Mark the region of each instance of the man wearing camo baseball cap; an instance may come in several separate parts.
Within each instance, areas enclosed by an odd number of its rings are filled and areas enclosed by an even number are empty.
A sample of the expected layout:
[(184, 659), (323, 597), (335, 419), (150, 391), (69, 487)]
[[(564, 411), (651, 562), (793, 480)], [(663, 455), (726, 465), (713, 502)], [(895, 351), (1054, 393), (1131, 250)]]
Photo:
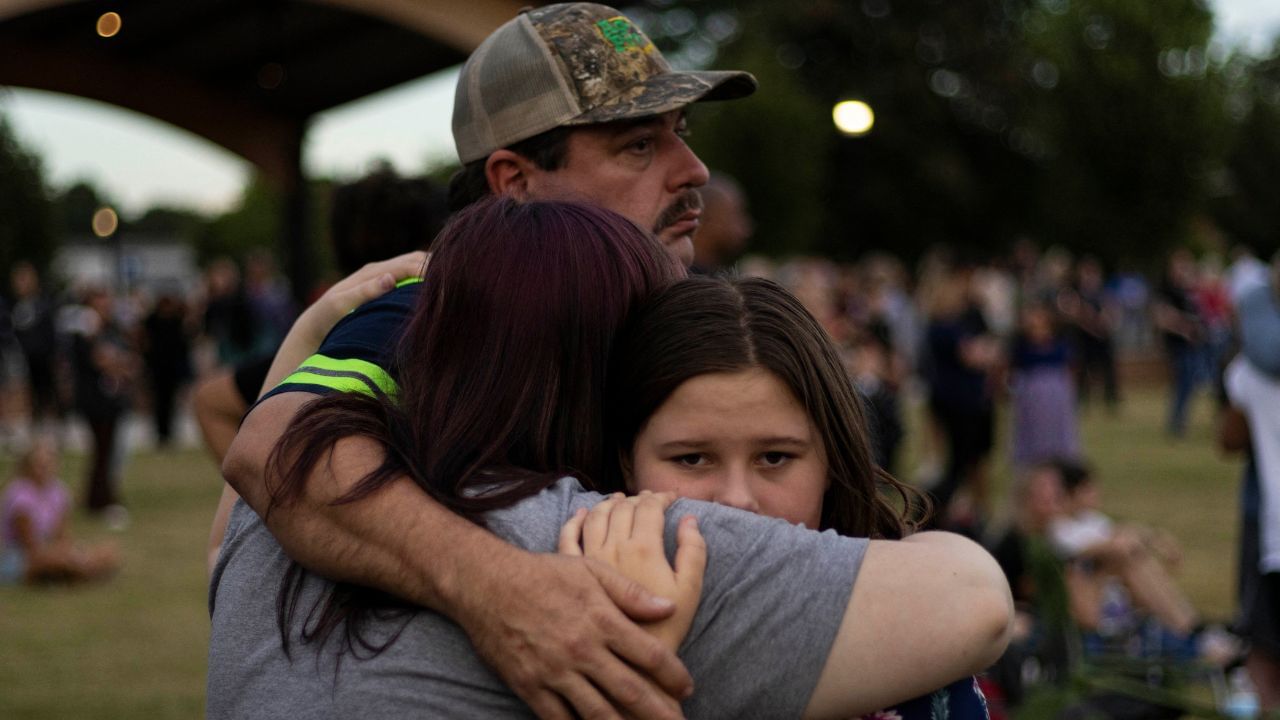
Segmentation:
[[(341, 444), (333, 451), (326, 475), (308, 486), (324, 488), (291, 505), (272, 507), (270, 529), (293, 557), (317, 574), (370, 586), (443, 613), (462, 625), (481, 657), (541, 718), (620, 717), (619, 707), (633, 717), (676, 718), (693, 682), (677, 657), (628, 619), (657, 620), (671, 614), (671, 605), (611, 571), (575, 559), (525, 553), (448, 512), (407, 480), (354, 506), (335, 502), (383, 459), (381, 449)], [(686, 106), (694, 102), (741, 98), (755, 92), (756, 80), (746, 72), (675, 71), (640, 29), (615, 9), (592, 3), (564, 3), (526, 10), (494, 31), (469, 58), (459, 76), (452, 124), (461, 168), (450, 184), (450, 201), (453, 211), (492, 193), (530, 200), (578, 200), (608, 208), (651, 230), (669, 252), (688, 265), (702, 204), (696, 189), (707, 182), (708, 170), (684, 142)], [(316, 384), (293, 387), (287, 381), (247, 415), (222, 467), (228, 481), (260, 516), (267, 510), (275, 477), (268, 469), (268, 457), (300, 407), (321, 391)], [(328, 375), (343, 381), (391, 367), (388, 332), (411, 308), (415, 285), (389, 292), (382, 314), (362, 310), (343, 322), (344, 335), (371, 338), (367, 343), (335, 347), (328, 338), (314, 357), (322, 368), (309, 376), (317, 383)], [(228, 693), (215, 693), (211, 670), (209, 716)], [(221, 583), (237, 582), (216, 570)], [(241, 693), (236, 702), (252, 702)]]
[(688, 265), (692, 258), (691, 236), (696, 232), (700, 201), (695, 189), (707, 182), (707, 170), (684, 143), (684, 108), (693, 102), (742, 98), (754, 92), (757, 83), (749, 73), (732, 71), (675, 71), (643, 32), (615, 9), (592, 3), (564, 3), (528, 10), (501, 26), (480, 45), (463, 67), (456, 87), (453, 126), (456, 148), (464, 169), (455, 180), (455, 209), (491, 192), (532, 198), (585, 200), (616, 211), (654, 232), (666, 248)]

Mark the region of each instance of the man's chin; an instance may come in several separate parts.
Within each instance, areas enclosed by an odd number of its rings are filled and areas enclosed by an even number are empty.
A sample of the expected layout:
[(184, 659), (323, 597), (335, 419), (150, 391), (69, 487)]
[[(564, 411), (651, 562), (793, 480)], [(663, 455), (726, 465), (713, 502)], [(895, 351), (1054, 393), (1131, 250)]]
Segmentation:
[(664, 248), (670, 255), (678, 260), (686, 268), (692, 265), (694, 254), (694, 249), (691, 236), (686, 234), (669, 237), (663, 235), (659, 235), (659, 239)]

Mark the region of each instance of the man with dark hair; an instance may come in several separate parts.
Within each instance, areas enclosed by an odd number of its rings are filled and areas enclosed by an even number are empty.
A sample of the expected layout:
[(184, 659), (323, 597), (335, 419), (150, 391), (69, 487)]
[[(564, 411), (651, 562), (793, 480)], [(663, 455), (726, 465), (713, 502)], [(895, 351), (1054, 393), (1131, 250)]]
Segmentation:
[[(355, 506), (335, 503), (383, 459), (380, 446), (352, 438), (340, 443), (323, 473), (313, 474), (305, 497), (296, 505), (272, 506), (267, 524), (292, 559), (328, 578), (379, 588), (452, 618), (464, 628), (478, 652), (523, 700), (543, 718), (643, 716), (679, 717), (675, 700), (691, 692), (691, 679), (677, 657), (627, 618), (658, 620), (671, 612), (671, 605), (602, 566), (579, 558), (528, 553), (512, 546), (434, 503), (406, 477)], [(696, 189), (707, 181), (708, 171), (684, 142), (684, 108), (695, 101), (740, 98), (755, 91), (755, 79), (743, 72), (676, 72), (637, 27), (613, 9), (589, 3), (568, 3), (525, 11), (493, 32), (468, 59), (458, 79), (452, 128), (462, 168), (450, 186), (450, 205), (459, 208), (491, 193), (520, 199), (586, 201), (617, 212), (652, 232), (673, 257), (690, 264), (701, 205)], [(353, 382), (395, 383), (382, 366), (416, 290), (406, 285), (338, 328), (311, 358), (247, 416), (222, 468), (229, 482), (260, 515), (270, 506), (267, 457), (299, 408), (317, 393), (339, 391)]]

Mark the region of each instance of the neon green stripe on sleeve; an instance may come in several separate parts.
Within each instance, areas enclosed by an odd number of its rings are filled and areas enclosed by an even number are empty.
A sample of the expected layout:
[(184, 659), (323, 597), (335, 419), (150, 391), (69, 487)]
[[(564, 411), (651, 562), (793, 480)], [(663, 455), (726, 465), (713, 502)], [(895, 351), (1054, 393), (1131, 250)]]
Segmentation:
[(423, 282), (423, 278), (419, 277), (409, 277), (411, 278), (406, 278), (399, 281), (395, 284), (395, 288), (400, 288), (409, 285), (417, 283)]
[(284, 380), (282, 384), (296, 383), (317, 385), (341, 392), (360, 392), (370, 395), (374, 395), (371, 384), (387, 395), (396, 395), (398, 386), (386, 370), (370, 362), (357, 359), (339, 359), (317, 354), (308, 358), (298, 369)]

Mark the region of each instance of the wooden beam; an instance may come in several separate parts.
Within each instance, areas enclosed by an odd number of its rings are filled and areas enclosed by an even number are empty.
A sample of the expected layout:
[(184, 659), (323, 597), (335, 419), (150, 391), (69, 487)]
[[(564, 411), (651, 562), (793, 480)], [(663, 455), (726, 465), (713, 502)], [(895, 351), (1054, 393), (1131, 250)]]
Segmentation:
[(52, 91), (93, 99), (133, 110), (169, 123), (207, 139), (255, 164), (268, 180), (283, 187), (296, 180), (292, 153), (286, 149), (298, 144), (306, 119), (282, 116), (198, 84), (189, 78), (154, 67), (131, 64), (103, 54), (84, 51), (57, 50), (7, 43), (0, 51), (0, 84)]
[(521, 9), (537, 3), (526, 0), (307, 0), (313, 2), (342, 8), (354, 12), (382, 18), (387, 21), (408, 28), (467, 54), (474, 50), (492, 31), (508, 20), (516, 16)]

